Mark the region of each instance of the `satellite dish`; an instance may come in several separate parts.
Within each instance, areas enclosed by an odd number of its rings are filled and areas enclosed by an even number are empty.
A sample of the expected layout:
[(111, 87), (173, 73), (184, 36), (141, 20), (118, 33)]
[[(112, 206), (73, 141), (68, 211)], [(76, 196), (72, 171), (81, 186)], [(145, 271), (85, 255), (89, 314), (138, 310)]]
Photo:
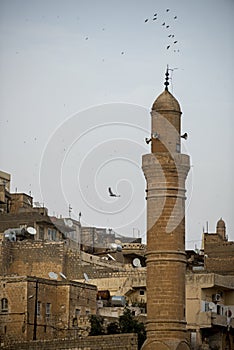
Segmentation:
[(107, 256), (114, 261), (116, 261), (116, 260), (112, 255), (108, 253)]
[(209, 310), (214, 311), (216, 309), (216, 305), (212, 302), (209, 302)]
[(36, 233), (36, 229), (33, 227), (27, 227), (26, 230), (30, 235), (35, 235)]
[(66, 223), (68, 227), (72, 227), (73, 225), (73, 221), (70, 219), (68, 219)]
[(134, 258), (132, 264), (133, 262), (133, 266), (136, 267), (141, 267), (141, 262), (139, 258)]
[(86, 273), (82, 274), (84, 275), (84, 278), (86, 282), (89, 281), (89, 278), (87, 274)]
[(59, 272), (59, 274), (63, 279), (67, 279), (67, 277), (61, 272)]
[(120, 240), (116, 239), (114, 243), (118, 245), (121, 245), (122, 242)]
[(49, 274), (48, 274), (51, 279), (57, 279), (58, 277), (58, 275), (54, 272), (49, 272)]
[(117, 245), (116, 251), (117, 250), (119, 252), (123, 251), (122, 250), (122, 245)]

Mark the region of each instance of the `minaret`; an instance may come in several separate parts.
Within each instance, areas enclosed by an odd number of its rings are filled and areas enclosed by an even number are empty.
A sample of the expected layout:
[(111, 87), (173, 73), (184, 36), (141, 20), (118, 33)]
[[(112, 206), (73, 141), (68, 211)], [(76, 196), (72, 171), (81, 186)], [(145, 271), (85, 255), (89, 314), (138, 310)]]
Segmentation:
[(146, 328), (147, 332), (147, 339), (142, 348), (144, 350), (188, 350), (189, 346), (187, 341), (185, 311), (185, 281), (186, 265), (185, 242), (185, 182), (190, 166), (189, 156), (181, 153), (181, 112), (179, 103), (168, 90), (169, 73), (167, 68), (166, 74), (165, 89), (153, 103), (151, 114), (151, 153), (143, 155), (142, 166), (147, 183), (146, 195), (147, 203), (147, 316)]

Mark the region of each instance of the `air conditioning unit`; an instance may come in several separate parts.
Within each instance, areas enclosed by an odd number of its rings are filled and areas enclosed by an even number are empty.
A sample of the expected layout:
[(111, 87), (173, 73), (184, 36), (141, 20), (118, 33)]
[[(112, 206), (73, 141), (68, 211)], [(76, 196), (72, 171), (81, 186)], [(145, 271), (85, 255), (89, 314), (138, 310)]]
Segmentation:
[(221, 301), (221, 295), (217, 293), (218, 294), (214, 294), (212, 297), (212, 299), (214, 302), (218, 302)]

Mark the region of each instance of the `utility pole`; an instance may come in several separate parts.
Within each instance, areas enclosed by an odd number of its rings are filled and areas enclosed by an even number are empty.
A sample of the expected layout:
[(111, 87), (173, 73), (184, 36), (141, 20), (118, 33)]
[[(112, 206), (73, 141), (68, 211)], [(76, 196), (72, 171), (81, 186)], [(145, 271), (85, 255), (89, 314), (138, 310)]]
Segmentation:
[(36, 280), (36, 285), (35, 300), (34, 315), (33, 331), (33, 340), (36, 340), (37, 338), (37, 311), (38, 295), (38, 280)]

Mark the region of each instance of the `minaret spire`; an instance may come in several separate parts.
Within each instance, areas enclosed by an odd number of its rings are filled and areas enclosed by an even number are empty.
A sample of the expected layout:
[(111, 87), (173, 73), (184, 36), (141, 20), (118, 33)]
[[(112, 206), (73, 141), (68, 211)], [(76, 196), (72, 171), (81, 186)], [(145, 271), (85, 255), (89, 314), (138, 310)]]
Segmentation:
[(169, 91), (168, 90), (169, 80), (169, 68), (167, 64), (167, 67), (165, 75), (166, 76), (164, 84), (165, 86), (165, 90)]
[(185, 309), (186, 305), (185, 290), (186, 262), (185, 243), (185, 195), (186, 191), (185, 182), (190, 166), (189, 156), (180, 152), (181, 137), (181, 111), (179, 103), (168, 90), (169, 80), (169, 67), (167, 66), (165, 83), (165, 89), (157, 98), (152, 107), (151, 114), (151, 153), (143, 155), (142, 162), (142, 167), (147, 183), (147, 248), (146, 255), (147, 277), (147, 319), (146, 324), (147, 338), (141, 350), (190, 350), (186, 326), (186, 314)]

